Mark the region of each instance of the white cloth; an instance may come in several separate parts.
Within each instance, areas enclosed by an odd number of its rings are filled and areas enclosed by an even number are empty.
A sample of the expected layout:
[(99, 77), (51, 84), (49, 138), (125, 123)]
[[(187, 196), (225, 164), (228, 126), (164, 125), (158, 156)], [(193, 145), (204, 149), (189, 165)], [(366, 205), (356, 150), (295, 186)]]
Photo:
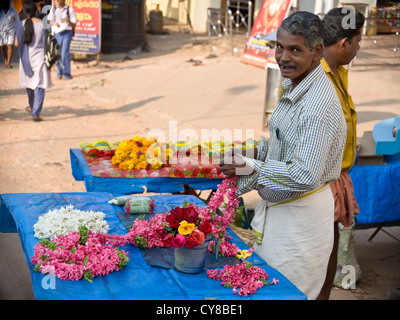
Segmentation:
[[(55, 6), (57, 7), (51, 9), (49, 14), (48, 16), (48, 20), (52, 26), (52, 31), (55, 35), (55, 33), (60, 33), (67, 30), (72, 30), (72, 26), (67, 22), (66, 21), (62, 22), (62, 20), (68, 18), (68, 14), (69, 16), (70, 22), (75, 24), (76, 22), (76, 17), (75, 12), (72, 8), (65, 5), (62, 9), (58, 6)], [(57, 22), (60, 26), (58, 27), (53, 24)]]
[(263, 200), (256, 206), (255, 215), (251, 224), (257, 239), (262, 244), (254, 244), (255, 252), (271, 266), (279, 271), (311, 300), (316, 299), (320, 292), (325, 280), (329, 258), (332, 250), (333, 242), (334, 208), (334, 199), (328, 184), (323, 187), (296, 199), (279, 203), (273, 203)]

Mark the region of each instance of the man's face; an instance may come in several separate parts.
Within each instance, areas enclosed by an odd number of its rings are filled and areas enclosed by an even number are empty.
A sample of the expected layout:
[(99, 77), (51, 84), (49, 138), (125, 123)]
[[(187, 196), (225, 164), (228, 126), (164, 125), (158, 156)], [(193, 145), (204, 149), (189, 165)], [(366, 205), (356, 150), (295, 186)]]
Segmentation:
[(65, 0), (57, 0), (57, 4), (60, 6), (64, 6), (65, 4)]
[(280, 29), (277, 34), (277, 41), (275, 53), (276, 60), (280, 68), (281, 73), (283, 77), (291, 79), (292, 81), (293, 88), (298, 84), (316, 67), (319, 62), (320, 54), (317, 48), (311, 51), (306, 45), (304, 37), (301, 35), (293, 35), (282, 29)]
[(357, 53), (360, 48), (360, 43), (362, 39), (361, 32), (360, 34), (353, 37), (350, 41), (347, 39), (344, 44), (343, 50), (344, 58), (345, 60), (343, 64), (349, 64), (354, 58), (357, 54)]

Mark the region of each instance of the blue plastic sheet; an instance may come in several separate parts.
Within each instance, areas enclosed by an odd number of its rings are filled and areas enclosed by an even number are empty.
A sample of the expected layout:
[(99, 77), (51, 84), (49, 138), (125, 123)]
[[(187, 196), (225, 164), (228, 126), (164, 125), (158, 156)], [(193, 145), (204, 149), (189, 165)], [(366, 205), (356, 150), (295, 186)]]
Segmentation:
[[(107, 299), (160, 300), (181, 300), (185, 299), (198, 300), (208, 298), (216, 298), (220, 300), (251, 299), (259, 300), (274, 299), (306, 299), (305, 295), (299, 290), (280, 273), (266, 264), (263, 260), (253, 253), (249, 261), (265, 269), (270, 278), (277, 278), (280, 282), (276, 285), (264, 286), (254, 294), (247, 297), (241, 297), (233, 293), (232, 289), (225, 288), (217, 281), (208, 278), (205, 272), (198, 274), (185, 274), (173, 269), (156, 268), (148, 265), (143, 258), (139, 249), (131, 245), (122, 248), (128, 252), (130, 260), (123, 270), (109, 274), (103, 277), (94, 277), (92, 284), (85, 280), (71, 281), (65, 281), (53, 278), (54, 284), (50, 281), (49, 276), (33, 271), (34, 266), (30, 261), (34, 253), (34, 245), (40, 240), (34, 237), (33, 225), (37, 222), (38, 217), (52, 210), (70, 204), (81, 210), (91, 210), (104, 212), (112, 234), (124, 234), (128, 232), (116, 213), (119, 208), (107, 202), (115, 196), (109, 193), (39, 193), (5, 194), (1, 195), (1, 209), (0, 232), (13, 232), (18, 231), (21, 241), (25, 257), (31, 273), (33, 289), (36, 299), (48, 299), (77, 300), (94, 299), (103, 300)], [(183, 205), (184, 201), (193, 202), (200, 205), (204, 205), (201, 200), (193, 196), (183, 195), (158, 195), (152, 196), (157, 206), (165, 208)], [(249, 249), (236, 234), (229, 230), (231, 236), (240, 249)], [(10, 227), (12, 219), (15, 227)]]
[(357, 224), (372, 224), (397, 221), (400, 221), (400, 154), (392, 156), (385, 156), (384, 160), (386, 164), (380, 165), (356, 165), (350, 170), (349, 174), (353, 182), (355, 196), (361, 212), (357, 216)]
[(218, 186), (222, 181), (222, 179), (196, 178), (173, 178), (167, 177), (145, 178), (111, 178), (97, 177), (93, 176), (89, 167), (79, 149), (70, 149), (70, 154), (72, 174), (76, 181), (84, 181), (86, 191), (91, 192), (109, 192), (123, 194), (136, 194), (145, 192), (164, 193), (176, 193), (185, 191), (185, 184), (196, 190), (217, 190)]

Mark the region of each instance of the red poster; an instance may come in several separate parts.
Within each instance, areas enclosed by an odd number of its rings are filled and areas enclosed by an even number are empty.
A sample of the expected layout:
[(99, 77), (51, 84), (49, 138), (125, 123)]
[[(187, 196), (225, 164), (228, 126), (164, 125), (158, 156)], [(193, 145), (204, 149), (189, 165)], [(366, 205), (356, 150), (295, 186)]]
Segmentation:
[(266, 68), (268, 62), (269, 48), (267, 44), (272, 33), (276, 32), (278, 28), (288, 13), (291, 5), (291, 0), (264, 0), (254, 24), (252, 30), (241, 58), (241, 62), (250, 64), (262, 68)]
[(77, 53), (93, 54), (100, 53), (101, 19), (101, 0), (66, 0), (65, 3), (74, 9), (76, 17), (76, 25), (75, 34), (71, 42), (70, 48), (70, 52)]

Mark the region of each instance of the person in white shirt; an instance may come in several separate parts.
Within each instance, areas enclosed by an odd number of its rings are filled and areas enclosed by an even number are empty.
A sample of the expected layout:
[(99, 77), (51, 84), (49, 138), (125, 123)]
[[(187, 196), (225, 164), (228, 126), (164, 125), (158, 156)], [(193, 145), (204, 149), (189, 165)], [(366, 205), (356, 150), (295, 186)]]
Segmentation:
[(10, 1), (5, 1), (1, 3), (0, 10), (0, 41), (1, 49), (5, 62), (5, 68), (12, 68), (11, 60), (13, 53), (13, 47), (15, 39), (15, 28), (14, 26), (15, 22), (19, 21), (19, 16), (17, 11), (11, 6)]
[(50, 11), (49, 15), (48, 20), (49, 21), (55, 36), (61, 48), (61, 64), (58, 62), (56, 63), (57, 67), (57, 78), (62, 79), (72, 79), (70, 66), (71, 58), (69, 51), (74, 29), (76, 24), (76, 19), (74, 10), (70, 7), (65, 4), (65, 0), (57, 0), (58, 5)]

